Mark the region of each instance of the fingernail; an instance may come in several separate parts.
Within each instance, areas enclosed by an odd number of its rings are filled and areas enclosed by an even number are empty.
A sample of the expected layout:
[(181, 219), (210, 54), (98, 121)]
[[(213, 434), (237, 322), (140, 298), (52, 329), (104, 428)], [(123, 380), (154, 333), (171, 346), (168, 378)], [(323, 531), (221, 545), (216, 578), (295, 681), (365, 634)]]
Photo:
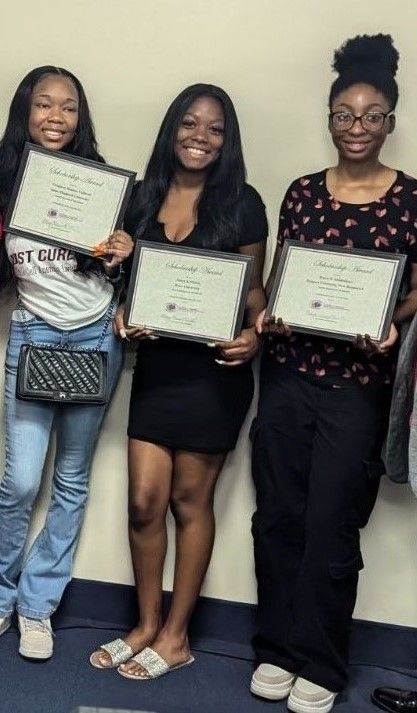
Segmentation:
[(217, 359), (215, 359), (215, 362), (221, 365), (225, 365), (227, 363), (223, 360)]
[(152, 340), (158, 340), (159, 338), (159, 336), (155, 335), (149, 335), (149, 339)]
[(207, 347), (212, 348), (213, 348), (217, 345), (213, 342), (208, 342), (207, 345)]
[(119, 334), (122, 339), (126, 339), (127, 337), (126, 332), (124, 328), (120, 328), (119, 333)]

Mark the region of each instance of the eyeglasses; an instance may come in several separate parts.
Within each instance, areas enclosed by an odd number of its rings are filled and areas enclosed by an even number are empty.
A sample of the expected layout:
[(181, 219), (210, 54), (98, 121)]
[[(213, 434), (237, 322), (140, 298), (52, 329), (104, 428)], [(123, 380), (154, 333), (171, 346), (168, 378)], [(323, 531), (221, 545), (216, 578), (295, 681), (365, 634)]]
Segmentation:
[(382, 129), (382, 128), (388, 115), (392, 115), (392, 110), (386, 113), (380, 112), (366, 112), (365, 114), (358, 116), (353, 115), (351, 112), (343, 111), (332, 112), (329, 114), (329, 118), (332, 128), (337, 131), (349, 131), (354, 125), (356, 121), (359, 121), (364, 130), (370, 132), (377, 132)]

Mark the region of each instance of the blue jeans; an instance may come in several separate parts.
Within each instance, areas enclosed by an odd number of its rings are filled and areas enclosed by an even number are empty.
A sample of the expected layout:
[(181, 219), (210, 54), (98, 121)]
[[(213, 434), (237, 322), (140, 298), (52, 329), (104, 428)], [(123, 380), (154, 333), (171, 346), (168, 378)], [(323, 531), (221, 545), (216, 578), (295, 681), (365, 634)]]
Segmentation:
[[(16, 607), (19, 613), (28, 617), (42, 619), (49, 617), (56, 609), (71, 575), (72, 560), (82, 522), (87, 499), (89, 474), (95, 445), (106, 407), (94, 405), (62, 405), (52, 403), (20, 400), (15, 397), (18, 358), (21, 345), (26, 342), (23, 325), (12, 320), (6, 357), (5, 397), (6, 456), (4, 477), (0, 485), (0, 617), (10, 614)], [(95, 347), (105, 324), (104, 317), (94, 323), (75, 330), (65, 331), (52, 327), (39, 318), (29, 319), (27, 323), (32, 341), (60, 346)], [(44, 526), (24, 560), (24, 551), (32, 507), (39, 489), (52, 428), (56, 431), (56, 452), (50, 505)], [(114, 390), (122, 367), (122, 346), (113, 335), (110, 322), (102, 347), (108, 354), (109, 384), (109, 400)]]

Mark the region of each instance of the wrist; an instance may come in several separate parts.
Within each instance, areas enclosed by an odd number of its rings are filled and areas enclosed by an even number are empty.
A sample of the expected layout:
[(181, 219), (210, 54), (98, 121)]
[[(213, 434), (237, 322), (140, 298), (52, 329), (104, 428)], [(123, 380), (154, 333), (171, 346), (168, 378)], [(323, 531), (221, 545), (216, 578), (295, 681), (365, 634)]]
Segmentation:
[(111, 283), (116, 284), (120, 282), (123, 276), (123, 272), (122, 267), (120, 264), (113, 267), (104, 267), (107, 277)]

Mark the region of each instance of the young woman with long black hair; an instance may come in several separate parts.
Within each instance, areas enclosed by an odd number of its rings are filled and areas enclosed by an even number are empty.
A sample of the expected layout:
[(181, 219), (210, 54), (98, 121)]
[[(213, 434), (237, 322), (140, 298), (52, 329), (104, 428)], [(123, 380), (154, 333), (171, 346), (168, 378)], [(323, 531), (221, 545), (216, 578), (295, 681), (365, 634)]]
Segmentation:
[[(13, 313), (6, 356), (5, 400), (6, 450), (4, 477), (0, 485), (0, 634), (9, 629), (12, 612), (17, 609), (21, 636), (19, 651), (23, 656), (40, 659), (49, 658), (54, 650), (50, 617), (57, 607), (70, 576), (73, 555), (81, 525), (88, 492), (88, 478), (95, 445), (106, 406), (88, 405), (60, 405), (52, 402), (24, 401), (16, 398), (17, 365), (21, 345), (25, 343), (28, 331), (32, 342), (84, 349), (96, 348), (100, 335), (104, 335), (101, 349), (108, 352), (108, 395), (110, 399), (116, 385), (122, 364), (121, 346), (109, 326), (115, 301), (114, 287), (109, 277), (132, 250), (133, 244), (129, 235), (120, 230), (100, 244), (101, 251), (113, 257), (107, 263), (60, 248), (12, 235), (3, 236), (0, 244), (2, 284), (12, 275), (15, 281), (20, 305)], [(19, 85), (11, 103), (8, 121), (0, 145), (0, 213), (4, 216), (10, 199), (24, 144), (28, 140), (46, 149), (61, 150), (83, 158), (104, 161), (98, 151), (86, 96), (78, 79), (65, 69), (45, 65), (29, 72)], [(24, 551), (32, 507), (38, 492), (52, 428), (56, 431), (56, 449), (51, 501), (44, 526), (24, 559)]]
[[(126, 223), (127, 229), (137, 237), (161, 243), (227, 251), (237, 251), (254, 257), (253, 279), (247, 303), (245, 325), (240, 336), (232, 342), (211, 346), (172, 339), (151, 340), (146, 329), (131, 332), (124, 328), (121, 310), (116, 320), (117, 333), (144, 339), (139, 346), (131, 397), (129, 423), (129, 535), (137, 588), (140, 623), (124, 640), (116, 640), (93, 654), (91, 660), (94, 666), (106, 668), (120, 664), (119, 673), (138, 680), (161, 675), (174, 667), (192, 662), (187, 634), (188, 624), (210, 560), (214, 537), (213, 497), (215, 485), (228, 451), (234, 447), (253, 394), (253, 377), (250, 363), (259, 346), (254, 327), (255, 318), (265, 304), (261, 280), (267, 229), (265, 210), (258, 193), (245, 182), (245, 171), (238, 122), (232, 102), (224, 91), (212, 85), (199, 84), (186, 88), (171, 104), (163, 121), (143, 181), (138, 187)], [(169, 505), (176, 521), (176, 558), (172, 599), (166, 622), (161, 622), (162, 577), (167, 541), (165, 518)], [(136, 652), (142, 652), (123, 665)]]
[(288, 708), (297, 713), (330, 712), (337, 693), (346, 686), (349, 636), (359, 573), (362, 566), (359, 531), (367, 522), (374, 504), (382, 468), (380, 453), (386, 427), (396, 354), (397, 324), (410, 317), (417, 307), (416, 180), (379, 162), (379, 153), (388, 135), (394, 130), (398, 90), (395, 78), (398, 56), (389, 36), (355, 37), (336, 52), (334, 67), (340, 74), (330, 89), (328, 126), (339, 157), (336, 166), (295, 180), (288, 189), (281, 208), (276, 259), (266, 288), (270, 290), (284, 240), (290, 239), (371, 250), (405, 253), (408, 257), (409, 293), (396, 309), (388, 340), (380, 345), (360, 336), (355, 342), (292, 333), (284, 323), (264, 324), (262, 314), (258, 321), (259, 330), (274, 332), (265, 346), (261, 374), (261, 388), (258, 415), (253, 428), (253, 473), (257, 494), (257, 509), (252, 521), (259, 600), (259, 627), (254, 643), (258, 664), (251, 683), (252, 693), (276, 700), (288, 696)]

